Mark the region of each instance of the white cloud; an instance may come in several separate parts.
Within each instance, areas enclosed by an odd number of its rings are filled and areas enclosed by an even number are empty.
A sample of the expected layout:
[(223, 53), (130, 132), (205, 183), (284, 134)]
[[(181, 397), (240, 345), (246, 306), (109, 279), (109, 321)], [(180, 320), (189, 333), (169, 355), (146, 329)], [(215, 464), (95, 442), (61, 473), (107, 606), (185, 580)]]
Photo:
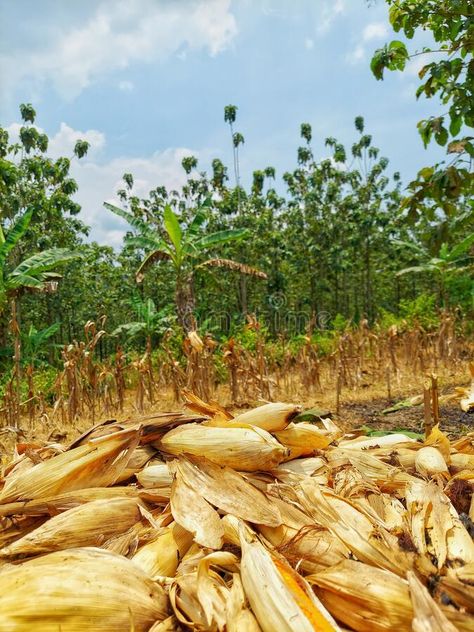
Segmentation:
[(133, 82), (127, 80), (123, 80), (119, 82), (118, 86), (119, 90), (123, 91), (124, 92), (131, 92), (134, 90), (134, 86)]
[(321, 13), (317, 27), (317, 32), (321, 34), (328, 31), (337, 17), (344, 13), (345, 9), (345, 0), (327, 0), (322, 3)]
[(310, 50), (314, 48), (314, 40), (310, 38), (306, 38), (304, 41), (304, 45), (307, 50)]
[(90, 143), (90, 147), (87, 154), (87, 159), (93, 159), (98, 155), (105, 145), (105, 136), (102, 132), (95, 130), (88, 130), (84, 132), (69, 127), (66, 123), (62, 122), (59, 130), (50, 140), (48, 150), (48, 154), (57, 157), (65, 155), (72, 155), (75, 144), (78, 140), (84, 140)]
[(93, 82), (106, 73), (125, 68), (136, 62), (153, 62), (161, 60), (183, 49), (194, 50), (207, 50), (212, 57), (227, 48), (237, 32), (236, 20), (230, 10), (230, 0), (182, 0), (178, 2), (170, 2), (163, 0), (103, 0), (98, 6), (94, 14), (81, 26), (64, 30), (54, 39), (40, 50), (32, 51), (26, 48), (14, 53), (6, 52), (0, 58), (0, 72), (2, 76), (4, 93), (8, 95), (18, 83), (27, 82), (30, 90), (38, 89), (44, 84), (52, 83), (54, 87), (63, 98), (70, 99), (78, 95)]
[(384, 23), (380, 22), (376, 22), (374, 23), (370, 23), (364, 28), (362, 36), (363, 40), (366, 42), (373, 40), (380, 39), (387, 37), (388, 33), (388, 28)]
[(368, 56), (365, 44), (377, 40), (382, 40), (388, 36), (389, 32), (387, 26), (381, 22), (374, 22), (366, 25), (362, 32), (361, 36), (358, 37), (358, 41), (354, 48), (346, 55), (346, 60), (349, 63), (354, 65), (366, 59)]
[(359, 44), (355, 46), (355, 47), (346, 57), (347, 61), (352, 64), (356, 64), (361, 61), (365, 58), (365, 48), (361, 45)]

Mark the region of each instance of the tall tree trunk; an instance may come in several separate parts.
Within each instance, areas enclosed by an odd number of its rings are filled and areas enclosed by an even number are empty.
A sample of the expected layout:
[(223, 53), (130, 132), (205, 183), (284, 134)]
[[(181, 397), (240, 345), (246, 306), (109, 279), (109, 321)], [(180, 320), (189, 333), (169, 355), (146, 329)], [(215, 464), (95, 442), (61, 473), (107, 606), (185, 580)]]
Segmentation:
[(239, 291), (242, 314), (246, 317), (248, 312), (248, 303), (247, 282), (247, 278), (245, 274), (241, 274), (239, 280)]
[(20, 408), (21, 398), (21, 350), (20, 329), (19, 322), (18, 305), (16, 297), (11, 298), (11, 329), (14, 339), (13, 372), (15, 388), (14, 389), (14, 411), (15, 427), (19, 427)]
[(176, 283), (175, 300), (178, 322), (185, 333), (190, 331), (196, 329), (195, 308), (195, 301), (192, 275), (178, 277)]
[(395, 277), (396, 281), (396, 314), (398, 318), (400, 311), (401, 290), (400, 283), (400, 278), (397, 276)]
[(371, 323), (373, 318), (372, 294), (371, 277), (371, 261), (370, 240), (367, 235), (365, 242), (365, 254), (364, 258), (365, 262), (365, 305), (366, 317)]

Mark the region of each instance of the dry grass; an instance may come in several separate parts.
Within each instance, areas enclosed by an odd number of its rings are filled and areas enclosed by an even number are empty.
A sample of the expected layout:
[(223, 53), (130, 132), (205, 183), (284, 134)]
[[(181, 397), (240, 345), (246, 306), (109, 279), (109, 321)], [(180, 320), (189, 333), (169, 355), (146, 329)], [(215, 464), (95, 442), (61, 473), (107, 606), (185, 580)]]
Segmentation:
[[(422, 427), (423, 415), (422, 406), (405, 409), (393, 415), (382, 415), (381, 411), (393, 403), (422, 393), (425, 374), (413, 375), (403, 374), (391, 386), (391, 399), (388, 398), (387, 385), (384, 380), (362, 382), (360, 386), (342, 388), (340, 396), (340, 411), (336, 414), (336, 385), (329, 371), (323, 371), (321, 377), (321, 389), (307, 390), (301, 382), (301, 377), (297, 372), (287, 377), (286, 383), (272, 389), (273, 399), (297, 403), (306, 408), (317, 408), (331, 412), (341, 427), (346, 430), (363, 425), (386, 429), (403, 428), (420, 431)], [(0, 429), (0, 449), (3, 454), (11, 454), (16, 441), (50, 441), (67, 442), (73, 440), (77, 435), (98, 421), (98, 415), (83, 414), (72, 420), (58, 418), (51, 407), (41, 417), (37, 417), (31, 426), (27, 416), (21, 418), (18, 431), (9, 426)], [(120, 421), (136, 416), (140, 411), (145, 413), (183, 409), (183, 401), (177, 402), (174, 386), (160, 386), (152, 405), (146, 400), (141, 411), (137, 410), (137, 391), (132, 389), (125, 391), (123, 398), (123, 409), (108, 415), (103, 413), (100, 418), (113, 418)], [(469, 364), (466, 360), (449, 367), (438, 367), (438, 378), (441, 398), (454, 392), (455, 387), (469, 385)], [(473, 430), (467, 415), (463, 415), (457, 400), (443, 403), (441, 410), (441, 424), (449, 433), (458, 434)], [(213, 397), (233, 412), (253, 407), (266, 400), (258, 397), (240, 401), (238, 405), (233, 404), (230, 384), (222, 384), (214, 390)], [(291, 382), (291, 390), (284, 388)]]
[[(56, 380), (54, 405), (48, 407), (41, 398), (33, 405), (34, 393), (29, 393), (28, 401), (23, 404), (21, 417), (9, 404), (16, 401), (8, 390), (4, 398), (4, 421), (0, 431), (0, 451), (10, 453), (16, 441), (68, 441), (86, 428), (105, 418), (123, 420), (152, 411), (180, 410), (183, 403), (181, 392), (185, 388), (206, 400), (217, 400), (232, 411), (253, 407), (263, 401), (286, 401), (331, 412), (345, 430), (365, 424), (385, 429), (406, 428), (417, 431), (422, 430), (423, 406), (404, 409), (392, 415), (381, 415), (384, 409), (401, 400), (422, 394), (427, 377), (437, 375), (441, 409), (441, 423), (448, 432), (455, 434), (470, 431), (470, 417), (462, 414), (457, 401), (451, 398), (456, 388), (469, 384), (469, 361), (474, 355), (474, 345), (456, 331), (454, 318), (445, 313), (438, 331), (428, 332), (418, 327), (400, 332), (393, 326), (388, 331), (371, 330), (364, 321), (357, 329), (342, 332), (334, 339), (332, 352), (322, 357), (316, 344), (308, 337), (304, 345), (295, 351), (281, 339), (278, 346), (266, 342), (255, 319), (250, 319), (248, 326), (256, 335), (256, 346), (252, 352), (231, 338), (222, 349), (209, 335), (201, 337), (194, 331), (184, 340), (181, 358), (174, 356), (165, 338), (162, 343), (163, 355), (152, 363), (149, 347), (142, 358), (128, 362), (120, 348), (114, 358), (102, 363), (94, 355), (96, 344), (104, 333), (101, 324), (86, 323), (84, 342), (71, 344), (63, 350), (64, 367)], [(226, 364), (228, 380), (222, 384), (217, 376), (219, 362)]]

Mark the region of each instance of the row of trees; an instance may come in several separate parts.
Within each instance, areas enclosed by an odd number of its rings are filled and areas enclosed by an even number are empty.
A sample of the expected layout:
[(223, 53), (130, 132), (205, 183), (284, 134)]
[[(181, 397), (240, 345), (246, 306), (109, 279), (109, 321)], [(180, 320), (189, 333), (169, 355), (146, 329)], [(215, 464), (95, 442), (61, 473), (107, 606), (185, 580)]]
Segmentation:
[[(398, 314), (400, 306), (424, 293), (432, 296), (439, 307), (458, 306), (466, 315), (473, 307), (472, 270), (472, 246), (474, 238), (472, 139), (465, 130), (474, 126), (473, 111), (472, 10), (469, 2), (389, 1), (391, 23), (410, 39), (418, 28), (429, 28), (439, 44), (440, 61), (431, 61), (421, 70), (419, 95), (440, 96), (450, 112), (419, 123), (424, 144), (434, 141), (448, 146), (448, 163), (424, 168), (406, 188), (375, 144), (360, 115), (355, 118), (354, 143), (348, 148), (336, 138), (313, 139), (310, 124), (303, 123), (294, 169), (280, 177), (271, 166), (254, 172), (251, 187), (241, 186), (239, 156), (244, 140), (237, 127), (237, 106), (226, 106), (223, 119), (230, 126), (233, 151), (231, 170), (216, 158), (209, 173), (202, 171), (195, 156), (186, 157), (182, 163), (188, 179), (180, 191), (170, 191), (159, 184), (145, 199), (135, 195), (133, 174), (124, 174), (117, 205), (106, 205), (108, 210), (126, 219), (130, 227), (121, 252), (87, 240), (89, 228), (77, 217), (80, 209), (73, 197), (78, 187), (70, 175), (71, 160), (80, 160), (88, 151), (88, 143), (78, 140), (72, 157), (48, 158), (48, 137), (35, 126), (36, 113), (30, 104), (20, 106), (22, 122), (18, 142), (11, 143), (7, 130), (0, 127), (0, 344), (6, 349), (10, 338), (18, 339), (19, 327), (37, 336), (44, 330), (58, 346), (81, 336), (84, 323), (107, 315), (107, 330), (116, 334), (115, 341), (100, 340), (105, 352), (113, 350), (117, 340), (157, 337), (168, 327), (209, 330), (216, 335), (226, 335), (253, 313), (274, 333), (298, 334), (315, 325), (331, 326), (334, 320), (367, 318), (371, 323), (386, 311)], [(402, 70), (411, 56), (430, 52), (426, 50), (409, 53), (405, 43), (396, 40), (374, 53), (372, 72), (381, 80), (385, 70)]]
[[(130, 227), (121, 252), (86, 240), (88, 229), (77, 218), (78, 209), (71, 198), (77, 187), (69, 176), (70, 158), (48, 159), (46, 137), (36, 131), (32, 106), (22, 106), (23, 125), (19, 144), (9, 144), (6, 130), (2, 130), (1, 183), (5, 234), (0, 236), (0, 263), (2, 267), (2, 304), (4, 340), (7, 327), (8, 297), (17, 299), (24, 327), (46, 328), (58, 322), (57, 341), (63, 343), (79, 336), (84, 322), (107, 314), (109, 331), (128, 332), (122, 325), (133, 321), (138, 303), (151, 299), (162, 320), (172, 324), (174, 315), (180, 327), (190, 330), (197, 324), (227, 335), (232, 324), (244, 321), (246, 314), (256, 313), (274, 325), (276, 313), (288, 312), (316, 316), (323, 313), (355, 320), (365, 317), (373, 322), (383, 309), (396, 313), (402, 301), (416, 298), (420, 292), (436, 293), (439, 306), (459, 304), (464, 310), (470, 309), (470, 246), (474, 238), (465, 228), (473, 223), (468, 201), (460, 197), (448, 231), (442, 230), (442, 223), (423, 217), (414, 222), (407, 221), (399, 175), (389, 175), (389, 163), (366, 132), (362, 117), (355, 118), (355, 141), (350, 149), (331, 136), (325, 140), (326, 158), (317, 160), (310, 124), (302, 124), (295, 169), (283, 175), (284, 184), (277, 184), (273, 167), (254, 172), (250, 191), (232, 181), (220, 160), (213, 161), (211, 175), (199, 170), (197, 159), (191, 156), (182, 160), (188, 179), (181, 191), (168, 191), (161, 185), (143, 199), (134, 195), (133, 175), (125, 173), (123, 188), (117, 192), (122, 206), (106, 204), (108, 210), (126, 219)], [(75, 159), (80, 159), (88, 149), (86, 144), (78, 142)], [(64, 278), (58, 286), (58, 265), (68, 263), (60, 268)], [(215, 267), (230, 269), (216, 275)]]

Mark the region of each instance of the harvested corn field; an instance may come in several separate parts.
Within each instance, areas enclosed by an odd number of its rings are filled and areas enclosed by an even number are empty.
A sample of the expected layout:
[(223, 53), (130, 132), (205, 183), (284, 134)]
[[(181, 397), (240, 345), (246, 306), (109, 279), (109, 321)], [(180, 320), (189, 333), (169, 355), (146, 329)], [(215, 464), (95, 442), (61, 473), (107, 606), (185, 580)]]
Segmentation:
[(436, 425), (422, 442), (402, 433), (370, 438), (342, 432), (332, 420), (306, 413), (293, 404), (270, 403), (234, 417), (222, 407), (187, 393), (188, 412), (160, 413), (122, 422), (100, 422), (69, 445), (20, 443), (3, 471), (0, 493), (0, 631), (95, 631), (156, 632), (187, 630), (248, 632), (356, 630), (362, 632), (395, 630), (445, 632), (472, 630), (474, 615), (474, 434), (450, 441)]
[(277, 0), (154, 0), (0, 1), (0, 447), (0, 632), (474, 632), (474, 0)]

